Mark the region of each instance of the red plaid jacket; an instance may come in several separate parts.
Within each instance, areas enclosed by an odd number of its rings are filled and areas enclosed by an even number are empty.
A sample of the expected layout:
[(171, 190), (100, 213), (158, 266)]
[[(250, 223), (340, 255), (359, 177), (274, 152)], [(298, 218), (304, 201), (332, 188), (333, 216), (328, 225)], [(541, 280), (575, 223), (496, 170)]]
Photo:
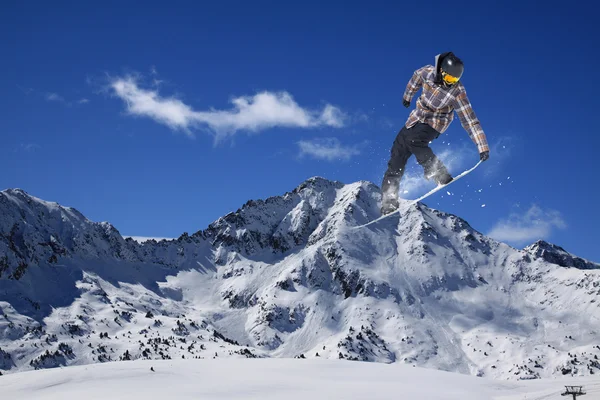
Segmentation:
[(406, 123), (407, 129), (413, 126), (418, 122), (426, 123), (442, 134), (449, 126), (453, 119), (455, 110), (458, 115), (462, 125), (476, 145), (480, 153), (489, 149), (486, 137), (468, 99), (465, 89), (461, 82), (449, 88), (435, 83), (435, 69), (431, 64), (416, 70), (406, 88), (403, 99), (410, 102), (417, 91), (423, 87), (422, 95), (417, 99), (416, 108), (411, 113)]

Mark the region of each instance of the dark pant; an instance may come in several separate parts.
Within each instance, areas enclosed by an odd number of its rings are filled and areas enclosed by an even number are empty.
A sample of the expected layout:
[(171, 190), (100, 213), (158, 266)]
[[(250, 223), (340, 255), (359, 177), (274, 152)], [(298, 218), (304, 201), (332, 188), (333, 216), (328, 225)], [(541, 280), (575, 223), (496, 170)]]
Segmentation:
[(445, 167), (435, 155), (429, 146), (429, 142), (437, 138), (441, 134), (427, 124), (422, 123), (418, 123), (410, 128), (403, 127), (396, 137), (391, 150), (391, 156), (383, 179), (382, 190), (384, 197), (384, 201), (398, 198), (399, 184), (404, 172), (408, 159), (414, 154), (419, 164), (424, 168), (425, 176), (428, 177), (433, 176), (441, 172), (448, 173)]

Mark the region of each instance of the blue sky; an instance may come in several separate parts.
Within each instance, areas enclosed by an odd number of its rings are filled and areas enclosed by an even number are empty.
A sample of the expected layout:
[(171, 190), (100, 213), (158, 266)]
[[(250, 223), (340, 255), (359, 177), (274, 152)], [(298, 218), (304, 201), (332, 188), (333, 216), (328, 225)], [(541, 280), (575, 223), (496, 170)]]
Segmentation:
[[(430, 206), (459, 215), (482, 233), (489, 233), (519, 247), (542, 237), (586, 258), (600, 262), (597, 149), (600, 141), (596, 122), (599, 86), (594, 67), (599, 61), (591, 2), (582, 2), (566, 9), (556, 6), (540, 7), (534, 2), (503, 2), (492, 7), (483, 2), (274, 2), (103, 2), (101, 6), (86, 2), (60, 2), (4, 1), (0, 15), (0, 43), (3, 54), (0, 64), (0, 136), (0, 188), (21, 187), (34, 196), (76, 207), (93, 221), (110, 221), (125, 235), (171, 237), (205, 228), (212, 221), (250, 200), (282, 194), (314, 175), (349, 183), (364, 179), (380, 184), (392, 142), (410, 112), (402, 107), (402, 93), (414, 70), (433, 61), (435, 54), (451, 50), (466, 62), (463, 82), (492, 147), (490, 160), (472, 174), (426, 202)], [(458, 119), (431, 147), (445, 159), (454, 175), (473, 165), (479, 157)], [(429, 188), (415, 178), (422, 172), (412, 158), (403, 196), (415, 198)]]

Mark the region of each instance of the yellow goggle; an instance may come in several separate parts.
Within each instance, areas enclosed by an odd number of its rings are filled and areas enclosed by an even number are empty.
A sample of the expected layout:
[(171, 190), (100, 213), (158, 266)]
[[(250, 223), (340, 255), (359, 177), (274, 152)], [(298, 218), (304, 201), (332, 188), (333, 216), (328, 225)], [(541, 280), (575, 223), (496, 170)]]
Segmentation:
[(442, 78), (445, 83), (452, 85), (456, 84), (459, 80), (459, 78), (446, 73), (447, 72), (442, 71)]

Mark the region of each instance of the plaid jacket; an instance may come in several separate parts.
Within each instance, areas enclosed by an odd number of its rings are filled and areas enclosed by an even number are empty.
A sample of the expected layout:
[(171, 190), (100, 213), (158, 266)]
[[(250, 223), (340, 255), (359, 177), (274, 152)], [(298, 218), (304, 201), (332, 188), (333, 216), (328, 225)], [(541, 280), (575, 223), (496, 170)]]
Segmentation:
[(489, 149), (486, 137), (468, 99), (465, 89), (461, 82), (450, 88), (444, 87), (434, 82), (436, 73), (434, 66), (428, 65), (415, 71), (406, 88), (403, 98), (409, 102), (419, 89), (423, 88), (422, 95), (417, 99), (416, 108), (411, 113), (406, 123), (407, 129), (413, 126), (418, 122), (426, 123), (442, 134), (449, 126), (453, 119), (455, 110), (458, 115), (462, 125), (476, 145), (480, 153)]

